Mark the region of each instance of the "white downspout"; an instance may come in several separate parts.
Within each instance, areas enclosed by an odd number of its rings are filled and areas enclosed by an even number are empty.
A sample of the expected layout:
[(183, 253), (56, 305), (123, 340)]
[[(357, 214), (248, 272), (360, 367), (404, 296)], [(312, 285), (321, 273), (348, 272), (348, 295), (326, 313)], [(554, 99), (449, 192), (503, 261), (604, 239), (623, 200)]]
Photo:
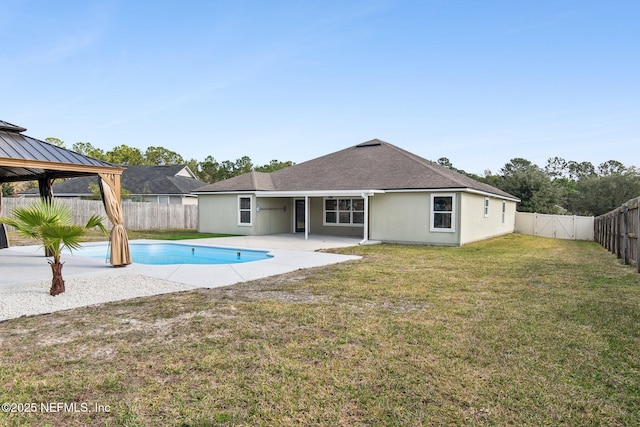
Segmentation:
[(364, 200), (364, 222), (363, 239), (358, 243), (361, 245), (368, 243), (369, 227), (369, 194), (365, 193), (361, 193)]
[(309, 199), (307, 195), (305, 195), (305, 240), (308, 240), (309, 232), (309, 209), (308, 205)]

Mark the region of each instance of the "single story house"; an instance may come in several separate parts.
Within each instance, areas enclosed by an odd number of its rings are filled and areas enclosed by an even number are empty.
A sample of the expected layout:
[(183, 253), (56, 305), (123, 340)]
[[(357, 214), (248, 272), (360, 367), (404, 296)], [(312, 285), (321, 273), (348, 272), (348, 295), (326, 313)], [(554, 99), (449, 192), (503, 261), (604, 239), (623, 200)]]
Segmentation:
[[(128, 193), (122, 198), (128, 201), (148, 202), (152, 203), (193, 205), (197, 204), (197, 196), (190, 192), (207, 184), (197, 178), (187, 165), (126, 165), (122, 175), (122, 188)], [(98, 182), (96, 177), (89, 176), (74, 178), (55, 183), (52, 189), (56, 198), (85, 198), (94, 196), (90, 184)], [(21, 196), (30, 197), (35, 197), (39, 196), (37, 189), (31, 189), (20, 193)]]
[(245, 235), (260, 235), (290, 233), (312, 234), (362, 237), (362, 243), (369, 241), (416, 243), (456, 246), (491, 237), (514, 232), (517, 197), (423, 158), (381, 140), (375, 139), (330, 154), (270, 173), (252, 172), (202, 187), (195, 191), (199, 198), (199, 231)]

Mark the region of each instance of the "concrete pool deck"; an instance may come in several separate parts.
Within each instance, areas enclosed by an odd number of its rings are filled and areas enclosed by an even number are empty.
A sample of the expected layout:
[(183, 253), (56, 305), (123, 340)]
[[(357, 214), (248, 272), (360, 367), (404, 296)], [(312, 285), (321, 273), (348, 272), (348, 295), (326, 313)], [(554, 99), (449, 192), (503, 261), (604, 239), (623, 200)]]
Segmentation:
[[(114, 268), (103, 259), (92, 258), (65, 252), (62, 257), (64, 264), (63, 273), (65, 280), (75, 276), (99, 273), (118, 275), (130, 275), (135, 274), (205, 288), (219, 287), (307, 268), (322, 266), (361, 258), (361, 257), (318, 252), (316, 250), (354, 246), (358, 245), (361, 239), (329, 236), (310, 236), (308, 240), (298, 235), (287, 234), (270, 236), (240, 236), (216, 238), (195, 239), (173, 242), (196, 245), (206, 245), (244, 249), (255, 249), (266, 250), (274, 257), (266, 260), (243, 263), (218, 265), (156, 265), (132, 264), (123, 268)], [(41, 246), (18, 246), (0, 250), (0, 288), (50, 279), (51, 272)], [(168, 241), (139, 240), (139, 242), (157, 242), (168, 243)], [(83, 246), (90, 246), (101, 243), (87, 243)]]
[[(274, 258), (244, 263), (221, 265), (153, 265), (133, 264), (123, 268), (112, 267), (106, 260), (65, 253), (62, 258), (66, 291), (55, 297), (50, 296), (51, 270), (40, 246), (23, 246), (0, 250), (0, 321), (26, 316), (45, 314), (110, 302), (202, 288), (215, 288), (304, 269), (360, 259), (361, 257), (320, 252), (316, 250), (359, 245), (359, 239), (335, 237), (313, 236), (307, 241), (297, 235), (266, 236), (195, 239), (181, 242), (190, 245), (210, 245), (244, 250), (251, 249), (267, 250)], [(88, 247), (105, 242), (85, 243)], [(146, 243), (168, 241), (139, 240)]]

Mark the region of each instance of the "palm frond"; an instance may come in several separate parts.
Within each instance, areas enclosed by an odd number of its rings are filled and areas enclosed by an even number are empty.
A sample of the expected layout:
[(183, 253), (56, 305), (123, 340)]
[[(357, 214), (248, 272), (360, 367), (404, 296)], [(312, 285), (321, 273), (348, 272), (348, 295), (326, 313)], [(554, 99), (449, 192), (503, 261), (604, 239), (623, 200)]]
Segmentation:
[(2, 217), (4, 218), (0, 218), (0, 223), (8, 225), (15, 228), (18, 234), (23, 237), (37, 239), (39, 238), (39, 230), (37, 225), (29, 224), (23, 221), (16, 218)]
[(81, 240), (85, 232), (85, 228), (78, 225), (47, 224), (40, 227), (40, 232), (43, 240), (44, 246), (50, 248), (54, 255), (54, 256), (59, 256), (64, 248), (68, 248), (70, 250), (75, 250), (81, 248)]
[(103, 234), (107, 234), (107, 230), (104, 225), (104, 222), (105, 218), (97, 215), (92, 215), (87, 222), (85, 226), (86, 229), (98, 228)]

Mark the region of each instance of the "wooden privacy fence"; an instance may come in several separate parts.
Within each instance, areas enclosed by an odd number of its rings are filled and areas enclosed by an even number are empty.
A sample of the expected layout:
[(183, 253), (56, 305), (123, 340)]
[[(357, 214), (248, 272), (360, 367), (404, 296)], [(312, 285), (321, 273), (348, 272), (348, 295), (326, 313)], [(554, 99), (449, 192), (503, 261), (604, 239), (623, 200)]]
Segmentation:
[(520, 212), (516, 212), (516, 219), (515, 232), (518, 233), (552, 238), (576, 240), (594, 240), (594, 217), (579, 216), (571, 215), (556, 215)]
[(594, 230), (595, 240), (612, 253), (616, 254), (617, 257), (624, 260), (624, 263), (636, 266), (640, 273), (640, 263), (638, 258), (640, 251), (640, 211), (639, 207), (640, 201), (640, 197), (630, 200), (620, 207), (603, 215), (595, 218)]
[[(164, 229), (197, 229), (197, 205), (161, 204), (137, 202), (124, 202), (122, 206), (126, 228), (133, 230)], [(70, 207), (74, 215), (75, 223), (85, 224), (90, 216), (96, 214), (107, 218), (102, 201), (58, 198), (55, 200)], [(3, 215), (10, 216), (14, 208), (26, 206), (34, 202), (35, 198), (3, 198)]]

